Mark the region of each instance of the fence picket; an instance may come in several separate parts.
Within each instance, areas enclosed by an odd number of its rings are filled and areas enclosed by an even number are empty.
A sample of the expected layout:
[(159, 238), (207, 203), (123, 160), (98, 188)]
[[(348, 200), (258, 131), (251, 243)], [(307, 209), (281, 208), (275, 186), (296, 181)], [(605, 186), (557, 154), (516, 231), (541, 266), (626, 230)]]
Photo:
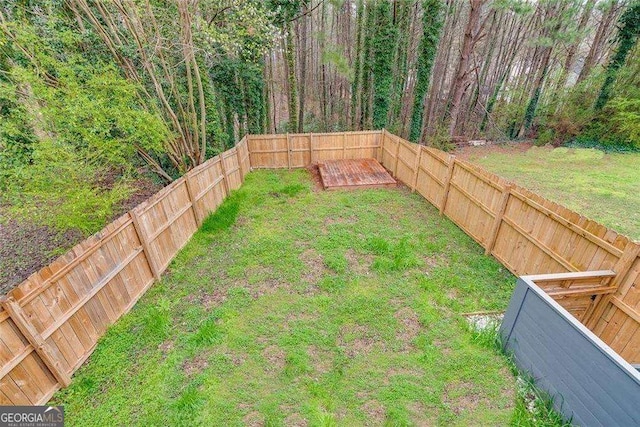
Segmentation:
[(444, 186), (442, 198), (439, 208), (440, 215), (444, 214), (450, 190), (451, 182), (456, 164), (456, 159), (454, 155), (450, 155), (448, 165), (447, 174), (444, 181)]
[(12, 297), (2, 297), (0, 303), (9, 316), (23, 335), (34, 349), (44, 363), (61, 385), (65, 387), (69, 385), (71, 381), (69, 376), (62, 367), (60, 362), (54, 355), (49, 345), (41, 336), (25, 315), (19, 304)]

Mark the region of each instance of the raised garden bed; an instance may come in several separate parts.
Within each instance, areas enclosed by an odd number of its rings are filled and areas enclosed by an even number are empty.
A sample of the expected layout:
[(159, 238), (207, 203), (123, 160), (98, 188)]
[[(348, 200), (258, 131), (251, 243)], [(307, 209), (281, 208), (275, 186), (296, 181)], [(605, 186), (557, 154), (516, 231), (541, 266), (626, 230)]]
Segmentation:
[[(578, 316), (583, 318), (586, 305), (579, 302), (580, 297), (589, 300), (598, 295), (606, 294), (610, 289), (602, 284), (603, 278), (610, 277), (614, 272), (601, 271), (574, 274), (526, 276), (519, 279), (501, 327), (501, 333), (506, 351), (512, 355), (518, 367), (529, 374), (539, 387), (548, 392), (557, 410), (574, 423), (585, 426), (604, 425), (611, 426), (616, 425), (627, 426), (640, 424), (640, 375), (637, 370), (614, 351), (549, 294), (554, 295)], [(561, 299), (571, 297), (570, 303)], [(565, 285), (558, 290), (560, 282)]]

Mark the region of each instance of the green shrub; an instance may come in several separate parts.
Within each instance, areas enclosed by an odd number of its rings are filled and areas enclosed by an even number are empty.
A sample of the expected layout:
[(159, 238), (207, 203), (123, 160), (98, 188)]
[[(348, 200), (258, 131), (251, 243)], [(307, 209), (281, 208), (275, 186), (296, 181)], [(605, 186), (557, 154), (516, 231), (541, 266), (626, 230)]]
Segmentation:
[(632, 147), (640, 149), (640, 98), (630, 98), (616, 97), (608, 103), (613, 113), (610, 120), (615, 127), (616, 133)]

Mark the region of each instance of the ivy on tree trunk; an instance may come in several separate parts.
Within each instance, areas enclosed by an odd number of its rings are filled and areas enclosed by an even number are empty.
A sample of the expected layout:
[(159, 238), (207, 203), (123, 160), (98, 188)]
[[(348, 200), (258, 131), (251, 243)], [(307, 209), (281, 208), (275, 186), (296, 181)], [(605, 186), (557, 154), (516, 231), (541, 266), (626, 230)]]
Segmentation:
[(392, 73), (394, 53), (396, 49), (397, 38), (396, 34), (397, 30), (393, 22), (391, 3), (385, 0), (377, 1), (375, 8), (376, 10), (375, 31), (373, 39), (373, 126), (376, 130), (386, 127), (387, 114), (389, 106), (390, 91), (393, 77)]
[(423, 35), (420, 43), (418, 60), (417, 65), (417, 72), (413, 111), (412, 116), (410, 134), (410, 140), (416, 142), (420, 138), (424, 112), (424, 101), (429, 85), (430, 78), (440, 36), (440, 32), (442, 27), (442, 18), (443, 4), (441, 0), (425, 0), (423, 3), (423, 16), (422, 20), (423, 28)]

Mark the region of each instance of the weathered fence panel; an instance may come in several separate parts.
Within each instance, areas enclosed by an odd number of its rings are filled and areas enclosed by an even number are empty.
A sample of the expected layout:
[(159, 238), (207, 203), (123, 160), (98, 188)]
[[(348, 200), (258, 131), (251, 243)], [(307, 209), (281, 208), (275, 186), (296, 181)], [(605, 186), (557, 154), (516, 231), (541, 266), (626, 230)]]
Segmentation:
[(250, 155), (250, 163), (252, 168), (256, 169), (285, 168), (289, 167), (288, 140), (288, 135), (252, 135), (247, 138)]
[(139, 298), (153, 281), (153, 276), (130, 214), (125, 214), (97, 234), (76, 246), (68, 253), (49, 266), (34, 274), (12, 291), (2, 301), (3, 310), (0, 314), (2, 379), (0, 385), (6, 404), (17, 404), (28, 402), (35, 404), (44, 402), (62, 385), (67, 385), (71, 375), (91, 353), (98, 339), (110, 324), (131, 308), (133, 302)]
[(418, 174), (416, 184), (416, 190), (426, 199), (434, 205), (438, 207), (442, 205), (445, 183), (441, 177), (446, 176), (448, 165), (451, 160), (447, 154), (443, 156), (435, 150), (423, 146), (418, 169)]
[(205, 163), (195, 168), (188, 174), (187, 181), (189, 183), (191, 198), (193, 201), (193, 210), (200, 225), (208, 213), (214, 211), (223, 201), (226, 197), (227, 193), (222, 166), (222, 161), (220, 157), (216, 156)]
[(187, 181), (184, 177), (175, 181), (145, 202), (133, 209), (133, 214), (137, 219), (141, 232), (146, 238), (151, 257), (155, 260), (157, 271), (164, 271), (177, 252), (182, 248), (197, 229), (198, 225), (187, 186)]
[(359, 132), (323, 133), (301, 134), (267, 135), (248, 135), (248, 145), (251, 156), (251, 167), (255, 169), (266, 168), (299, 168), (327, 160), (367, 158), (378, 158), (380, 146), (380, 131), (363, 131)]
[[(616, 291), (577, 298), (556, 297), (607, 343), (631, 363), (640, 363), (640, 292), (635, 291), (640, 287), (640, 246), (622, 235), (519, 186), (513, 184), (474, 165), (432, 148), (423, 147), (417, 158), (417, 170), (410, 168), (413, 150), (403, 148), (410, 143), (382, 130), (382, 164), (406, 185), (415, 189), (468, 234), (481, 244), (485, 249), (516, 275), (597, 270), (614, 270), (617, 276), (611, 280)], [(411, 172), (418, 175), (412, 178)]]
[(218, 207), (231, 190), (238, 188), (251, 168), (247, 140), (243, 139), (237, 146), (209, 160), (191, 171), (71, 250), (48, 266), (34, 274), (0, 300), (0, 405), (42, 404), (47, 401), (56, 390), (69, 384), (71, 376), (92, 352), (98, 340), (109, 326), (129, 310), (166, 268), (176, 254), (188, 241), (207, 215)]
[[(616, 268), (621, 272), (616, 278), (618, 283), (616, 284), (617, 290), (614, 294), (603, 297), (599, 304), (597, 312), (593, 314), (592, 318), (588, 325), (593, 328), (594, 332), (606, 342), (623, 357), (631, 363), (640, 364), (640, 259), (637, 255), (640, 251), (637, 246), (630, 246)], [(626, 275), (621, 271), (627, 267)]]

